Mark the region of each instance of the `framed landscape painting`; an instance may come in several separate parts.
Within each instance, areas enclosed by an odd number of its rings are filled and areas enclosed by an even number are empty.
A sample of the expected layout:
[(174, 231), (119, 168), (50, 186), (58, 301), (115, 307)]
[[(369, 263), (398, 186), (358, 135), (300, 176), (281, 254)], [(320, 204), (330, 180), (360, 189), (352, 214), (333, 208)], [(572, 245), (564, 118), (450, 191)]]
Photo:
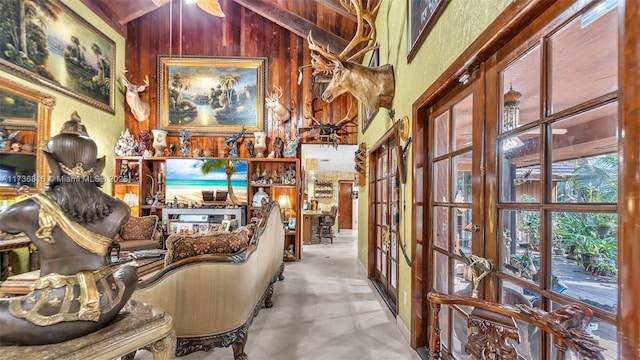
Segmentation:
[(410, 61), (414, 57), (420, 46), (439, 18), (447, 4), (449, 0), (407, 0), (407, 17), (408, 59)]
[(190, 130), (193, 135), (229, 134), (241, 132), (243, 128), (250, 133), (264, 129), (265, 108), (264, 104), (266, 76), (266, 58), (235, 57), (175, 57), (159, 56), (158, 61), (158, 82), (159, 86), (158, 117), (162, 128), (174, 132), (184, 129)]
[(53, 0), (32, 1), (20, 0), (0, 0), (0, 23), (4, 29), (0, 33), (0, 69), (37, 84), (46, 86), (71, 97), (113, 114), (115, 101), (114, 87), (115, 43), (60, 2)]

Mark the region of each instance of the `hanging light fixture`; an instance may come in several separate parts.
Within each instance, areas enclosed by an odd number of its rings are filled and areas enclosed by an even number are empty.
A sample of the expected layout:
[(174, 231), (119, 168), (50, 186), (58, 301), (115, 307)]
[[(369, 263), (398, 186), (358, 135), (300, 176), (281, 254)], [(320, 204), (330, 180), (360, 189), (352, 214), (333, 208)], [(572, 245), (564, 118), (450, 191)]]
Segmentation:
[(523, 95), (521, 93), (513, 89), (512, 85), (510, 85), (510, 89), (504, 94), (503, 113), (503, 131), (514, 129), (518, 124), (519, 120), (519, 111), (520, 99)]

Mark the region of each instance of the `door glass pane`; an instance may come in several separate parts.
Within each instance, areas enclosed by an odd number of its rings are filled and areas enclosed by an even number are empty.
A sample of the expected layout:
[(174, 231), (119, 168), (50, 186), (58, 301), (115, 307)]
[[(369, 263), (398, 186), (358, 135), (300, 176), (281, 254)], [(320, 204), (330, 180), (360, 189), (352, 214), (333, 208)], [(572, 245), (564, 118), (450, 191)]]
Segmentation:
[(538, 275), (540, 263), (540, 216), (538, 211), (510, 210), (500, 210), (500, 220), (502, 232), (502, 237), (501, 251), (503, 263), (502, 270), (508, 273), (519, 277), (525, 280), (537, 283), (539, 282)]
[(466, 264), (462, 261), (454, 259), (454, 269), (455, 273), (454, 286), (454, 293), (465, 296), (472, 296), (473, 287), (472, 283), (473, 269)]
[(434, 219), (432, 228), (433, 230), (434, 246), (438, 247), (445, 250), (449, 250), (448, 242), (449, 236), (448, 208), (446, 207), (438, 206), (434, 208)]
[(448, 282), (449, 266), (448, 261), (448, 257), (441, 253), (436, 251), (434, 254), (433, 272), (434, 276), (434, 289), (439, 292), (447, 294), (449, 293)]
[(590, 305), (612, 313), (616, 313), (618, 300), (617, 257), (618, 252), (617, 229), (617, 216), (613, 214), (588, 212), (552, 212), (554, 246), (565, 250), (567, 254), (552, 255), (552, 272), (559, 280), (564, 289), (558, 288), (563, 294), (588, 303)]
[(460, 249), (468, 255), (471, 251), (471, 209), (467, 208), (453, 208), (453, 214), (452, 219), (454, 227), (455, 234), (454, 235), (454, 242), (455, 246), (454, 250), (457, 255)]
[(502, 139), (498, 143), (499, 159), (500, 193), (502, 202), (528, 202), (532, 196), (540, 200), (539, 191), (540, 169), (539, 165), (540, 159), (540, 134), (537, 130), (521, 132), (517, 135)]
[(552, 125), (553, 139), (552, 157), (553, 161), (553, 177), (556, 190), (552, 200), (556, 202), (573, 203), (616, 203), (618, 186), (617, 125), (617, 102), (557, 122)]
[(540, 111), (540, 47), (536, 46), (513, 63), (502, 72), (503, 105), (502, 117), (501, 132), (505, 132), (540, 119), (541, 112)]
[(453, 341), (452, 348), (454, 355), (456, 359), (472, 359), (469, 355), (465, 354), (464, 347), (467, 343), (468, 326), (467, 325), (467, 318), (462, 316), (458, 311), (452, 310), (453, 316)]
[(449, 113), (445, 112), (436, 118), (434, 124), (434, 157), (440, 156), (449, 152)]
[(452, 195), (453, 201), (457, 203), (471, 203), (472, 171), (472, 153), (471, 151), (457, 156), (453, 158), (453, 176), (452, 181), (453, 183), (452, 190), (455, 189), (456, 193)]
[(448, 181), (449, 175), (449, 159), (446, 159), (435, 162), (434, 164), (433, 191), (434, 196), (433, 198), (435, 202), (447, 202), (449, 198), (449, 185)]
[(602, 0), (584, 14), (567, 24), (562, 29), (551, 36), (549, 42), (551, 57), (551, 104), (552, 114), (560, 111), (617, 90), (618, 78), (618, 32), (610, 29), (618, 29), (618, 13), (616, 7), (617, 1)]
[(453, 135), (454, 141), (452, 150), (456, 150), (472, 146), (471, 145), (472, 139), (472, 133), (473, 99), (473, 95), (471, 94), (459, 102), (454, 106), (452, 111), (453, 117)]

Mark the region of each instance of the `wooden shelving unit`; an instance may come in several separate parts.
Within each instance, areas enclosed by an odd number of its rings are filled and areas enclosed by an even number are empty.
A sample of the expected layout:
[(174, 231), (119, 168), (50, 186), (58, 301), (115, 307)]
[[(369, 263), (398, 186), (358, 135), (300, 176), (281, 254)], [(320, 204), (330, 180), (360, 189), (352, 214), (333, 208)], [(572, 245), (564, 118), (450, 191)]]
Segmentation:
[[(300, 161), (296, 158), (252, 158), (247, 160), (249, 160), (248, 203), (248, 208), (247, 215), (249, 220), (260, 207), (253, 204), (254, 195), (262, 189), (269, 197), (272, 201), (277, 201), (281, 195), (288, 195), (291, 205), (291, 209), (282, 209), (283, 213), (283, 223), (286, 222), (287, 226), (285, 234), (285, 260), (297, 260), (301, 258), (300, 215), (301, 204), (300, 177)], [(288, 227), (291, 224), (293, 228)]]
[[(296, 158), (237, 158), (248, 162), (247, 201), (246, 222), (249, 222), (261, 206), (253, 206), (253, 199), (256, 193), (261, 189), (268, 194), (270, 200), (278, 201), (280, 195), (288, 195), (292, 208), (283, 209), (283, 226), (286, 221), (285, 244), (285, 260), (293, 261), (301, 258), (301, 239), (300, 235), (301, 221), (301, 196), (300, 161)], [(138, 200), (138, 206), (132, 208), (132, 215), (139, 216), (151, 214), (153, 200), (156, 196), (161, 199), (165, 199), (164, 177), (166, 173), (165, 158), (161, 157), (155, 157), (145, 158), (137, 156), (129, 157), (116, 156), (114, 160), (113, 173), (113, 195), (124, 200), (126, 194), (133, 193)], [(155, 207), (155, 213), (161, 217), (164, 203), (163, 201)]]

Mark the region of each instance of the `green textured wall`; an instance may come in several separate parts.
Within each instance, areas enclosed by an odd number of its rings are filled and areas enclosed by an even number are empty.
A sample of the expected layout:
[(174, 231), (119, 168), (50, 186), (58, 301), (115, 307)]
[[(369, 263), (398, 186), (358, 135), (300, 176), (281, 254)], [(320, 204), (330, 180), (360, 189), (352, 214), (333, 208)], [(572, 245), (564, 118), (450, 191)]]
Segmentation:
[[(125, 107), (123, 94), (120, 90), (121, 85), (116, 81), (115, 86), (115, 114), (111, 114), (57, 92), (47, 87), (39, 86), (7, 73), (0, 71), (0, 75), (24, 85), (29, 88), (55, 96), (56, 104), (53, 109), (49, 137), (58, 133), (63, 123), (68, 120), (73, 112), (77, 111), (86, 127), (89, 134), (97, 144), (99, 157), (106, 156), (106, 167), (103, 173), (107, 179), (111, 176), (115, 144), (123, 128)], [(87, 8), (79, 0), (62, 0), (62, 2), (116, 43), (116, 63), (112, 64), (117, 81), (124, 68), (125, 50), (125, 39)], [(111, 194), (111, 183), (107, 181), (103, 187), (103, 191)]]
[[(376, 22), (380, 47), (380, 64), (393, 64), (395, 74), (395, 94), (393, 106), (396, 120), (412, 114), (412, 104), (495, 19), (509, 4), (511, 0), (451, 0), (440, 18), (420, 47), (418, 52), (411, 62), (407, 62), (407, 50), (406, 21), (407, 15), (406, 0), (383, 0)], [(400, 256), (398, 296), (398, 313), (405, 326), (410, 329), (411, 270)], [(367, 246), (369, 217), (368, 206), (368, 187), (360, 187), (358, 223), (358, 255), (364, 266), (368, 267)], [(393, 123), (385, 109), (381, 108), (375, 119), (371, 123), (365, 134), (358, 133), (358, 143), (365, 142), (369, 148), (374, 144), (389, 130)], [(407, 244), (407, 251), (411, 251), (411, 181), (411, 167), (408, 165), (408, 181), (401, 190), (401, 209), (405, 206), (405, 210), (401, 215), (400, 229)], [(407, 292), (407, 304), (403, 304), (404, 292)], [(406, 163), (411, 164), (411, 151)]]

